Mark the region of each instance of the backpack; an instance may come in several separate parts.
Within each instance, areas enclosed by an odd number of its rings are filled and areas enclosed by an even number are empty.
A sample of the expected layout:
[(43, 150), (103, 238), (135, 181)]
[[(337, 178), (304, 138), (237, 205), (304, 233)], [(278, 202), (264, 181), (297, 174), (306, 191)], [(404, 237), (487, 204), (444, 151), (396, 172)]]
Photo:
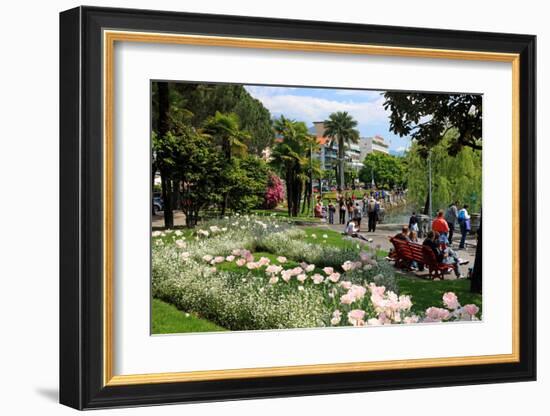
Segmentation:
[(465, 210), (463, 209), (461, 209), (458, 214), (458, 220), (460, 221), (464, 221), (465, 219)]

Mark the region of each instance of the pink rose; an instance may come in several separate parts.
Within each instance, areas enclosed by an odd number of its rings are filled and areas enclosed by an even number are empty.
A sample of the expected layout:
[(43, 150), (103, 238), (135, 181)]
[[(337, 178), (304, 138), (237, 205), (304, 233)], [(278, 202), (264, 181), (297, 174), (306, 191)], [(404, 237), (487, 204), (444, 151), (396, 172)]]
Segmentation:
[(352, 282), (348, 281), (343, 281), (341, 282), (340, 283), (340, 287), (341, 287), (346, 290), (351, 288), (352, 286)]
[(233, 255), (228, 255), (225, 259), (226, 261), (231, 262), (235, 259), (235, 256)]
[(355, 297), (350, 293), (348, 293), (340, 297), (340, 302), (345, 305), (349, 305), (355, 301)]
[(313, 279), (314, 284), (320, 284), (324, 281), (324, 277), (321, 274), (317, 273), (311, 276), (312, 281)]
[(442, 308), (435, 307), (431, 307), (426, 310), (426, 320), (424, 321), (431, 322), (440, 322), (440, 321), (448, 319), (450, 316), (449, 310)]
[(307, 278), (307, 275), (302, 273), (302, 274), (297, 275), (297, 280), (303, 283)]
[(330, 274), (334, 273), (334, 269), (331, 267), (326, 267), (324, 268), (323, 269), (323, 270), (326, 275), (330, 275)]
[(246, 259), (242, 258), (241, 258), (236, 261), (236, 265), (240, 267), (244, 266), (245, 262), (246, 264)]
[(365, 316), (365, 311), (359, 309), (355, 309), (348, 312), (348, 322), (354, 326), (364, 326), (365, 324), (364, 320), (363, 320)]
[(457, 296), (452, 292), (448, 292), (443, 295), (443, 302), (445, 306), (449, 309), (453, 310), (457, 309), (460, 305)]
[(479, 311), (479, 308), (474, 304), (468, 304), (463, 307), (463, 311), (467, 313), (467, 314), (471, 316), (475, 316)]
[(277, 260), (279, 263), (283, 263), (287, 262), (287, 258), (283, 256), (279, 256), (278, 258), (277, 256)]
[(334, 283), (338, 282), (338, 281), (340, 278), (340, 273), (335, 272), (331, 274), (328, 277), (329, 280)]

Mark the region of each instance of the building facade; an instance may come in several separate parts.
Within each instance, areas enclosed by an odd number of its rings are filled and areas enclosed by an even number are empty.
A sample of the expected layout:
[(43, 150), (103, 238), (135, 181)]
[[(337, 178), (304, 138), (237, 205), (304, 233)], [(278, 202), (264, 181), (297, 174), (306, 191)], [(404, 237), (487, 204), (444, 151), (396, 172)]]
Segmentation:
[(362, 162), (368, 154), (376, 152), (382, 153), (389, 154), (389, 145), (383, 137), (377, 135), (372, 137), (365, 137), (360, 139), (360, 158)]

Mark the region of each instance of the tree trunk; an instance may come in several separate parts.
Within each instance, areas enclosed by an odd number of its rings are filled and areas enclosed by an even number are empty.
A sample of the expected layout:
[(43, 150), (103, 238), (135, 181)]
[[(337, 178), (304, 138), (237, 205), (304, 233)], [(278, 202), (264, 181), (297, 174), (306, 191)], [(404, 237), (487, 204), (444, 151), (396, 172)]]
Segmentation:
[(480, 218), (480, 223), (479, 228), (477, 232), (477, 242), (475, 260), (472, 274), (471, 279), (471, 283), (470, 292), (482, 294), (482, 218)]
[(339, 150), (338, 148), (339, 166), (339, 190), (342, 191), (344, 190), (345, 180), (344, 169), (345, 165), (344, 156), (344, 141), (340, 138), (339, 138), (338, 142)]
[(164, 205), (164, 218), (165, 228), (173, 228), (174, 224), (173, 218), (172, 203), (171, 180), (167, 176), (166, 172), (161, 171), (161, 176), (162, 194)]
[(427, 194), (426, 199), (426, 200), (423, 212), (424, 215), (429, 215), (429, 194)]
[[(159, 111), (158, 122), (158, 133), (160, 137), (165, 137), (170, 128), (169, 115), (169, 98), (168, 83), (164, 82), (160, 82), (158, 85), (158, 107)], [(172, 196), (171, 181), (169, 174), (165, 169), (161, 169), (162, 194), (164, 206), (164, 222), (166, 228), (173, 228)]]
[(292, 215), (292, 205), (294, 200), (293, 197), (293, 189), (292, 178), (291, 169), (287, 168), (287, 171), (285, 176), (286, 190), (287, 204), (288, 214), (290, 218)]

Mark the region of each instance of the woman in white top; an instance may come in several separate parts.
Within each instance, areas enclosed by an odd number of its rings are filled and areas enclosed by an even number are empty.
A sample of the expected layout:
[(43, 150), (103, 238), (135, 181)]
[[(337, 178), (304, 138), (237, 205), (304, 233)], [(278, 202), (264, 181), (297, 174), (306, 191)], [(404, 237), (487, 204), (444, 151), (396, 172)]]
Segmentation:
[(465, 242), (467, 234), (471, 230), (470, 221), (470, 216), (467, 210), (469, 205), (465, 204), (462, 209), (458, 210), (458, 221), (460, 226), (461, 234), (461, 238), (460, 243), (458, 249), (465, 249)]

